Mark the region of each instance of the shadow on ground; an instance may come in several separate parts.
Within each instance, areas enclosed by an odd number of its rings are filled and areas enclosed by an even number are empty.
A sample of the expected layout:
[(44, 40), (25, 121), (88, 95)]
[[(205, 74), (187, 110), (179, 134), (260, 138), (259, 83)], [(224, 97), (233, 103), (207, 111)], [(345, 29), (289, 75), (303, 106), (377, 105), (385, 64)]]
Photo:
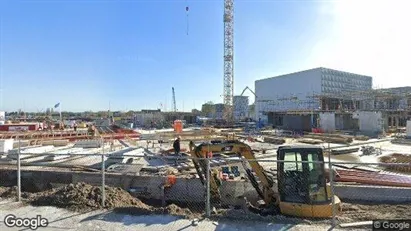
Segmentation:
[(193, 220), (184, 219), (180, 217), (168, 215), (159, 215), (141, 214), (137, 215), (129, 214), (125, 214), (123, 210), (112, 210), (90, 216), (80, 221), (81, 222), (90, 222), (98, 220), (100, 221), (120, 223), (126, 226), (138, 225), (146, 227), (155, 226), (164, 226), (168, 228), (173, 227), (173, 230), (179, 231), (186, 230), (217, 230), (221, 231), (242, 230), (268, 230), (272, 231), (289, 230), (295, 226), (295, 224), (275, 224), (267, 222), (251, 221), (231, 221), (227, 219), (221, 219), (218, 221), (212, 221), (204, 219), (198, 221), (198, 225), (193, 225)]
[(129, 215), (111, 210), (106, 212), (90, 216), (80, 221), (81, 222), (88, 222), (98, 220), (108, 222), (114, 222), (121, 223), (124, 225), (129, 225), (144, 224), (145, 226), (158, 225), (165, 225), (176, 221), (181, 218), (167, 215), (150, 215), (146, 214), (137, 216), (138, 215)]

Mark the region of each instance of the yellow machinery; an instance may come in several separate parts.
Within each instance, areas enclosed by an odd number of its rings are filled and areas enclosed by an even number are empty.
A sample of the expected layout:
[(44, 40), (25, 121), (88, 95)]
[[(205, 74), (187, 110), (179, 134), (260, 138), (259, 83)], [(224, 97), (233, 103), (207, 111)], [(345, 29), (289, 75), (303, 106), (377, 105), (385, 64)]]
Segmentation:
[[(300, 217), (323, 218), (327, 218), (332, 217), (333, 211), (332, 199), (334, 199), (335, 211), (337, 214), (341, 209), (341, 201), (337, 196), (331, 197), (331, 188), (326, 179), (327, 177), (324, 165), (323, 153), (322, 148), (314, 146), (282, 146), (277, 149), (277, 175), (275, 180), (272, 173), (266, 171), (256, 160), (251, 148), (247, 144), (235, 140), (231, 141), (216, 141), (208, 143), (203, 143), (197, 146), (192, 142), (190, 142), (190, 153), (194, 157), (193, 162), (203, 184), (205, 184), (205, 177), (207, 169), (207, 163), (205, 159), (208, 156), (207, 153), (236, 154), (246, 159), (252, 171), (243, 163), (247, 175), (258, 194), (265, 202), (264, 207), (257, 210), (262, 214), (266, 213), (279, 212), (283, 214)], [(217, 170), (210, 169), (210, 189), (212, 201), (219, 202), (220, 195), (219, 190), (220, 181)], [(272, 188), (276, 182), (278, 191)]]

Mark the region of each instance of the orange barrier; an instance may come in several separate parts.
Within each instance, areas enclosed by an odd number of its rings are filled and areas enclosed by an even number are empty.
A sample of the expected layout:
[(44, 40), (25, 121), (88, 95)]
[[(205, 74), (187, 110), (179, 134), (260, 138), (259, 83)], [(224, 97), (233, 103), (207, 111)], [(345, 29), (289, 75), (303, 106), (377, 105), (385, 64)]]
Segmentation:
[(174, 175), (168, 175), (167, 178), (167, 185), (170, 185), (171, 186), (175, 184), (176, 182), (176, 176)]
[(324, 131), (320, 128), (312, 128), (312, 132), (315, 133), (324, 133)]
[(181, 120), (175, 120), (174, 123), (174, 131), (178, 133), (181, 133), (183, 130), (183, 124)]

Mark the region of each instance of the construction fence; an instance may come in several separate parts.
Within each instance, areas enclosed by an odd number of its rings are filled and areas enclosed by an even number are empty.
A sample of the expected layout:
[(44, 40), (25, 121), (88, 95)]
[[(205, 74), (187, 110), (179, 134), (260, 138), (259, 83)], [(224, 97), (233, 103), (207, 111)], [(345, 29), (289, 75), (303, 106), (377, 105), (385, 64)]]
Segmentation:
[[(115, 211), (126, 211), (136, 215), (159, 214), (168, 214), (180, 216), (190, 219), (198, 219), (206, 217), (213, 219), (225, 218), (275, 222), (280, 223), (315, 223), (335, 226), (355, 222), (371, 222), (375, 220), (406, 219), (411, 217), (411, 177), (404, 173), (400, 173), (411, 169), (411, 163), (373, 163), (333, 161), (279, 161), (272, 157), (259, 158), (254, 160), (232, 157), (193, 158), (189, 156), (158, 156), (153, 154), (113, 156), (104, 152), (99, 154), (83, 154), (79, 153), (52, 154), (68, 156), (57, 163), (42, 162), (40, 159), (51, 153), (17, 153), (15, 160), (0, 163), (1, 176), (0, 186), (17, 186), (7, 191), (0, 191), (0, 197), (14, 196), (19, 201), (28, 201), (35, 205), (47, 205), (70, 208), (77, 211), (109, 208)], [(148, 168), (137, 164), (120, 164), (114, 170), (108, 162), (116, 158), (121, 159), (128, 158), (144, 160), (153, 167)], [(70, 166), (65, 159), (97, 158), (101, 160), (99, 166)], [(37, 160), (29, 162), (25, 160), (30, 155)], [(325, 170), (319, 170), (318, 166), (324, 166)], [(281, 162), (282, 169), (277, 169)], [(46, 190), (50, 193), (39, 192)]]

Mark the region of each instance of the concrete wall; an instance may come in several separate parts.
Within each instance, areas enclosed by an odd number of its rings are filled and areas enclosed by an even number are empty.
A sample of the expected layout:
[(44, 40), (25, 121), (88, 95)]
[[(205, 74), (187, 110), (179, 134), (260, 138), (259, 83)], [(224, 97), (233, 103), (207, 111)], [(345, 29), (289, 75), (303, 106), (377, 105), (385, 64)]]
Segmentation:
[[(128, 191), (133, 190), (135, 195), (145, 198), (162, 200), (164, 194), (165, 200), (178, 200), (184, 202), (194, 202), (199, 203), (205, 201), (205, 189), (200, 180), (198, 179), (177, 178), (176, 184), (169, 189), (167, 189), (165, 195), (161, 187), (166, 180), (166, 177), (156, 176), (138, 176), (114, 173), (105, 173), (105, 184), (114, 187), (120, 187)], [(87, 172), (62, 172), (40, 171), (22, 171), (22, 187), (29, 185), (34, 186), (39, 190), (43, 190), (47, 184), (66, 184), (82, 182), (97, 186), (101, 185), (102, 178), (101, 173)], [(0, 169), (0, 185), (9, 186), (16, 184), (17, 175), (16, 171)]]
[(407, 137), (411, 137), (411, 120), (408, 120), (406, 123), (406, 135)]
[(282, 128), (284, 129), (298, 131), (310, 131), (311, 133), (312, 127), (312, 120), (311, 115), (284, 115), (283, 120), (283, 124)]
[[(120, 174), (106, 173), (105, 177), (106, 184), (113, 187), (120, 187), (128, 191), (137, 196), (150, 199), (161, 199), (184, 202), (205, 203), (205, 188), (198, 179), (177, 178), (176, 184), (170, 188), (163, 191), (161, 187), (165, 181), (167, 177), (155, 176), (139, 176)], [(371, 186), (345, 185), (335, 184), (335, 193), (342, 201), (346, 200), (359, 201), (377, 201), (380, 203), (397, 202), (411, 202), (411, 188)], [(101, 186), (101, 174), (93, 172), (63, 172), (41, 171), (22, 171), (22, 187), (27, 187), (27, 185), (36, 186), (39, 190), (43, 190), (50, 183), (55, 185), (82, 182), (98, 186)], [(250, 182), (242, 181), (223, 181), (220, 190), (221, 197), (223, 205), (241, 205), (243, 196), (252, 202), (259, 200), (257, 193)], [(5, 186), (11, 186), (16, 185), (17, 174), (15, 170), (10, 170), (0, 169), (0, 185)], [(278, 191), (274, 186), (273, 190)]]
[(381, 112), (377, 112), (369, 111), (371, 112), (366, 111), (362, 111), (357, 114), (359, 114), (358, 119), (359, 117), (359, 128), (360, 132), (365, 133), (370, 135), (374, 134), (378, 134), (382, 132), (383, 128), (386, 123)]
[(320, 128), (324, 130), (326, 132), (334, 132), (336, 128), (336, 126), (335, 113), (331, 112), (325, 112), (319, 114), (320, 120)]
[(343, 201), (354, 201), (373, 202), (377, 201), (380, 203), (407, 203), (411, 202), (411, 188), (390, 187), (376, 186), (369, 186), (347, 185), (336, 185), (334, 189), (335, 194)]
[(163, 113), (159, 112), (155, 112), (157, 113), (137, 113), (135, 116), (133, 121), (136, 126), (150, 126), (151, 124), (151, 122), (159, 123), (165, 120)]

